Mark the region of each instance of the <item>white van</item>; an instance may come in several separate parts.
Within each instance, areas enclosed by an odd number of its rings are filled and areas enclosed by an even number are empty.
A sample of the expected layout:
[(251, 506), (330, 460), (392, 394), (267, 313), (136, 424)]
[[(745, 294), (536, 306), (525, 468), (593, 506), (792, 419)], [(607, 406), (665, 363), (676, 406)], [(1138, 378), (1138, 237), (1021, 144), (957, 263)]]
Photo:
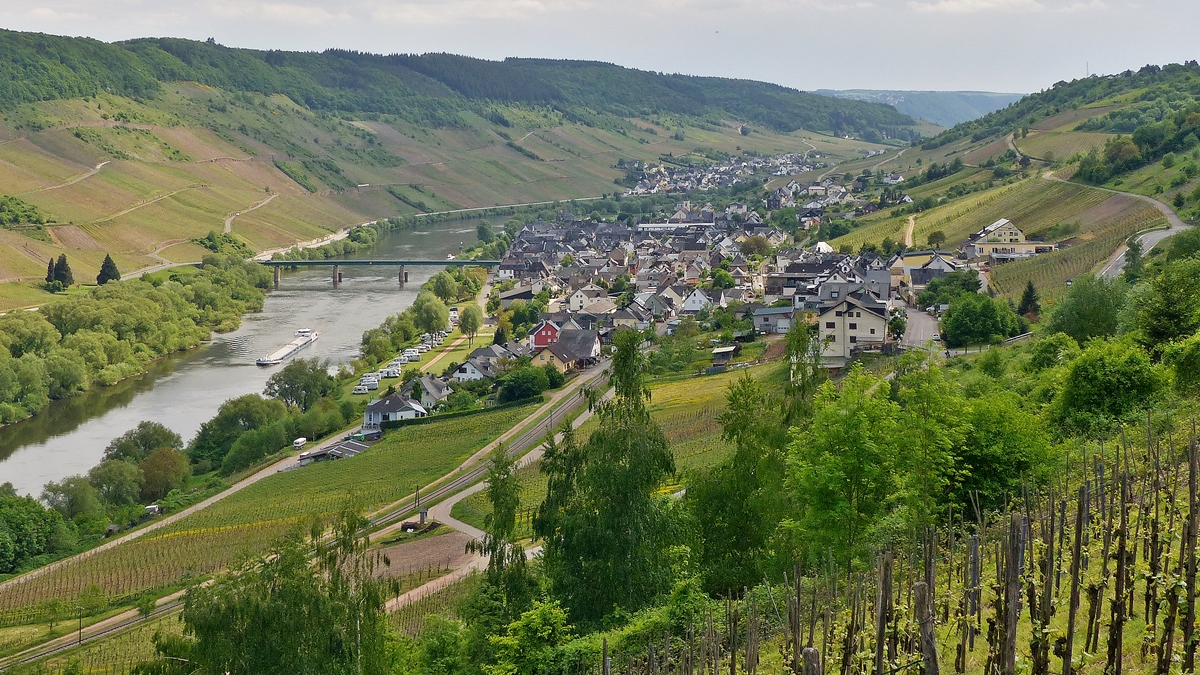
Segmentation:
[(368, 390), (367, 386), (359, 384), (352, 388), (352, 394), (358, 395), (359, 394), (367, 394), (369, 390)]
[(296, 450), (300, 450), (305, 446), (307, 442), (307, 438), (303, 437), (298, 437), (293, 442), (293, 448)]
[(366, 382), (364, 386), (369, 390), (375, 390), (379, 389), (379, 385), (378, 381), (374, 380), (369, 380), (371, 381)]
[(388, 368), (383, 371), (385, 378), (396, 378), (400, 377), (401, 373), (398, 368)]

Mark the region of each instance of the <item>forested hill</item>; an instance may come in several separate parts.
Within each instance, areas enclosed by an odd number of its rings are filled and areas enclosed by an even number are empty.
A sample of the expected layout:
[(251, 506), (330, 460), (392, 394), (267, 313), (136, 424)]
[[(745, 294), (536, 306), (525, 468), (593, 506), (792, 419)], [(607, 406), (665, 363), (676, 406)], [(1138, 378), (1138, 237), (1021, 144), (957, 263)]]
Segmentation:
[(680, 114), (720, 123), (725, 118), (786, 131), (802, 129), (840, 135), (851, 134), (874, 140), (884, 137), (911, 139), (914, 120), (888, 106), (857, 101), (837, 100), (763, 82), (652, 73), (596, 62), (513, 59), (490, 61), (446, 54), (383, 56), (336, 50), (319, 53), (233, 49), (212, 43), (169, 38), (147, 38), (112, 44), (89, 39), (0, 31), (0, 108), (39, 101), (89, 96), (104, 91), (136, 98), (154, 96), (164, 81), (192, 81), (229, 90), (284, 95), (315, 110), (397, 114), (420, 124), (453, 125), (456, 112), (489, 101), (549, 106), (585, 117), (594, 112), (622, 115)]
[[(1200, 64), (1194, 60), (1181, 64), (1171, 64), (1164, 66), (1148, 65), (1137, 71), (1128, 70), (1114, 75), (1097, 75), (1068, 82), (1060, 81), (1047, 90), (1030, 95), (1007, 107), (974, 120), (957, 125), (925, 143), (925, 149), (937, 148), (963, 138), (970, 138), (975, 141), (1016, 131), (1053, 115), (1106, 101), (1116, 102), (1119, 97), (1131, 97), (1138, 102), (1151, 103), (1161, 101), (1166, 104), (1183, 99), (1200, 99)], [(1132, 101), (1121, 101), (1126, 105)]]

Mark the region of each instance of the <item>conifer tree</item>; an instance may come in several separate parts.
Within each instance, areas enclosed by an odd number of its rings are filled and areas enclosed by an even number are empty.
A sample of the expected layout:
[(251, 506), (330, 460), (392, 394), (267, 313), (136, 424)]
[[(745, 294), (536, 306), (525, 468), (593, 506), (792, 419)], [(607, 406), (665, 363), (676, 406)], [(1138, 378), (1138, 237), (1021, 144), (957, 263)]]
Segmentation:
[(65, 255), (61, 253), (54, 265), (52, 281), (58, 281), (62, 283), (63, 287), (68, 287), (74, 284), (73, 275)]
[(1017, 311), (1018, 315), (1025, 316), (1040, 314), (1040, 300), (1039, 295), (1031, 280), (1029, 280), (1023, 292)]
[(106, 254), (106, 256), (101, 266), (100, 271), (97, 277), (97, 285), (103, 285), (110, 281), (117, 281), (121, 279), (120, 273), (115, 263), (110, 256)]
[(45, 280), (47, 284), (52, 283), (55, 279), (55, 262), (54, 258), (50, 258), (48, 262), (47, 272)]

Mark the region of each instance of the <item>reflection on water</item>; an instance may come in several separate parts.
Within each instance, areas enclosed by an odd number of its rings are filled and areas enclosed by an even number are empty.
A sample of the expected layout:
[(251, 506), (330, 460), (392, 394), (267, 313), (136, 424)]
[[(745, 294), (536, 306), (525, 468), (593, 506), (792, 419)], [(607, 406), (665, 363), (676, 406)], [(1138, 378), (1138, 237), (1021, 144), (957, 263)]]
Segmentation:
[[(190, 352), (164, 359), (146, 374), (111, 387), (98, 387), (78, 397), (53, 403), (44, 413), (24, 422), (0, 428), (0, 482), (11, 481), (21, 494), (39, 495), (43, 484), (86, 471), (100, 461), (107, 442), (145, 420), (160, 422), (189, 440), (228, 398), (261, 391), (270, 375), (283, 366), (257, 367), (253, 360), (292, 340), (296, 329), (304, 326), (320, 332), (320, 339), (299, 354), (304, 357), (320, 357), (338, 365), (356, 357), (363, 332), (380, 324), (384, 318), (411, 305), (420, 286), (441, 267), (408, 267), (409, 283), (401, 287), (395, 267), (372, 268), (351, 266), (342, 268), (343, 282), (334, 288), (328, 267), (283, 272), (281, 290), (268, 293), (263, 312), (245, 317), (240, 328)], [(420, 231), (385, 232), (374, 251), (355, 254), (355, 258), (404, 258), (440, 260), (459, 250), (460, 242), (474, 243), (476, 221), (459, 221)]]

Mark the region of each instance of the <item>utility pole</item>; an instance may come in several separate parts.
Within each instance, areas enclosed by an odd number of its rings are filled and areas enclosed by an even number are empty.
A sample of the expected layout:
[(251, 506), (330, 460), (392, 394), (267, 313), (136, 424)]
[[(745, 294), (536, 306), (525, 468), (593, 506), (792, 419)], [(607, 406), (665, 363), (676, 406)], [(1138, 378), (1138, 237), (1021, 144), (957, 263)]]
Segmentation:
[(82, 643), (82, 613), (84, 608), (81, 606), (77, 606), (78, 622), (78, 644), (81, 645)]

